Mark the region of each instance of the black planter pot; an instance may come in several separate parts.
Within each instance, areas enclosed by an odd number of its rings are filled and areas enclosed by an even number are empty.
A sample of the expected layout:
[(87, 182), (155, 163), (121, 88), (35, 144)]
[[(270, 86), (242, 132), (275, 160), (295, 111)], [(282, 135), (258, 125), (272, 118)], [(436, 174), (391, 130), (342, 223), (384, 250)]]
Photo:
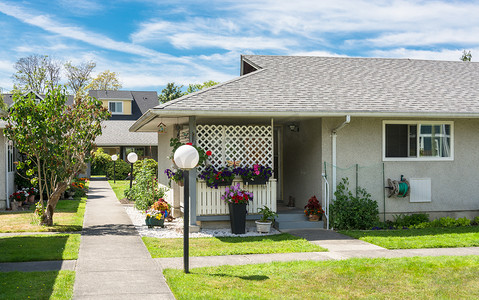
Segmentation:
[(237, 204), (229, 203), (230, 220), (231, 226), (231, 230), (233, 234), (245, 234), (246, 224), (246, 214), (247, 212), (246, 207), (246, 203), (242, 204)]
[(254, 178), (252, 179), (243, 179), (243, 183), (245, 184), (252, 185), (265, 185), (267, 182), (267, 180), (263, 178)]
[(231, 186), (233, 181), (233, 179), (229, 180), (222, 181), (220, 180), (215, 180), (215, 182), (217, 185), (218, 186)]

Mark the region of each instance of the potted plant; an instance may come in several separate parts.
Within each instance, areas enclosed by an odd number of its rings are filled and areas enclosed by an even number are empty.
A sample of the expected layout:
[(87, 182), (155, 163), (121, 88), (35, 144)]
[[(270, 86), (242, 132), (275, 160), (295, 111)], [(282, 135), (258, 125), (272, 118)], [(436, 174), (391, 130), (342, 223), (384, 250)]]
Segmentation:
[(235, 174), (240, 175), (243, 180), (244, 184), (251, 184), (256, 185), (265, 184), (273, 174), (272, 168), (256, 164), (252, 167), (242, 167), (244, 168), (239, 167), (234, 170)]
[(265, 207), (259, 209), (258, 212), (262, 215), (260, 219), (260, 220), (255, 221), (257, 228), (257, 232), (262, 233), (269, 233), (271, 229), (272, 224), (278, 216), (279, 215), (268, 208), (267, 206), (263, 206)]
[(318, 221), (322, 219), (322, 215), (324, 211), (321, 206), (321, 205), (316, 197), (317, 196), (312, 196), (308, 201), (307, 205), (303, 208), (305, 208), (304, 212), (307, 217), (308, 217), (310, 221)]
[(149, 229), (155, 226), (159, 226), (164, 227), (164, 222), (165, 218), (167, 218), (170, 213), (170, 204), (169, 204), (162, 198), (159, 199), (159, 200), (152, 204), (148, 210), (146, 211), (146, 215), (145, 222)]
[(244, 234), (246, 227), (246, 215), (247, 211), (246, 207), (249, 202), (253, 200), (253, 194), (245, 190), (240, 189), (240, 185), (239, 183), (233, 186), (226, 187), (225, 192), (221, 197), (224, 202), (228, 204), (229, 208), (231, 229), (232, 233), (237, 234)]
[(220, 186), (231, 186), (234, 178), (235, 178), (235, 174), (229, 167), (224, 167), (218, 170), (215, 169), (214, 166), (207, 166), (198, 176), (199, 178), (205, 180), (208, 187), (217, 189), (219, 185)]
[(176, 182), (179, 186), (183, 186), (184, 185), (183, 178), (184, 180), (184, 175), (183, 170), (179, 169), (174, 171), (170, 169), (166, 169), (164, 172), (167, 176), (170, 181), (169, 183), (171, 186), (171, 181), (172, 181)]

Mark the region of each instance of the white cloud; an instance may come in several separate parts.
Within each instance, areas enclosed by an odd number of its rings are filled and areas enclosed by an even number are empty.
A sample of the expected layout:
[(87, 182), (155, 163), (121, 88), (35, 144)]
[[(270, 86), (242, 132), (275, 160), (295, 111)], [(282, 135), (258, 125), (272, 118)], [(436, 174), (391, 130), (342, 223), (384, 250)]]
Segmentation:
[(347, 57), (347, 55), (344, 55), (330, 52), (326, 51), (300, 51), (296, 52), (292, 52), (288, 54), (290, 55), (295, 56), (313, 56), (332, 57)]
[[(460, 58), (464, 49), (457, 49), (453, 50), (447, 49), (443, 49), (435, 51), (431, 50), (418, 50), (402, 48), (396, 48), (398, 49), (386, 50), (377, 50), (371, 51), (371, 55), (376, 57), (395, 58), (405, 58), (416, 59), (433, 60), (437, 60), (458, 61)], [(475, 48), (470, 50), (473, 55), (472, 60), (473, 62), (475, 59), (474, 53), (479, 53), (479, 48)]]

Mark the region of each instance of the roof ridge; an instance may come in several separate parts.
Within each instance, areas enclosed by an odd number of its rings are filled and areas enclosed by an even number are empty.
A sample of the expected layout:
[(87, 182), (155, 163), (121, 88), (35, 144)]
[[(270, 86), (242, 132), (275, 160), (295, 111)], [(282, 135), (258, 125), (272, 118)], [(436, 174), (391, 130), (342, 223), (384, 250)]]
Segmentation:
[(228, 84), (230, 84), (248, 77), (259, 73), (260, 72), (267, 70), (268, 69), (263, 68), (258, 70), (257, 70), (247, 74), (246, 75), (242, 75), (222, 83), (197, 91), (193, 93), (188, 94), (176, 99), (167, 102), (153, 108), (160, 109), (162, 109), (174, 104), (178, 103), (191, 97), (194, 96), (201, 94), (214, 89), (222, 87)]

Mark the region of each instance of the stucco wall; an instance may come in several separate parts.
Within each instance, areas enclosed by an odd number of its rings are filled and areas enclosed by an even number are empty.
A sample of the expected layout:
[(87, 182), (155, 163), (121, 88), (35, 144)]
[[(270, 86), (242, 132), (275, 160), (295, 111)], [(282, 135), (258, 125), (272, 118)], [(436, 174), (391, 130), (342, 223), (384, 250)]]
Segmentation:
[[(424, 212), (429, 213), (432, 217), (447, 216), (475, 216), (479, 214), (479, 185), (476, 178), (479, 161), (479, 135), (477, 131), (479, 120), (459, 119), (454, 119), (454, 149), (455, 153), (453, 161), (422, 161), (384, 162), (384, 177), (399, 180), (402, 174), (407, 178), (431, 178), (432, 192), (432, 201), (427, 203), (410, 203), (409, 198), (383, 197), (385, 183), (382, 174), (382, 118), (357, 118), (351, 117), (351, 123), (342, 129), (337, 136), (337, 166), (339, 167), (337, 177), (338, 182), (343, 175), (355, 175), (354, 169), (342, 170), (359, 163), (359, 185), (367, 188), (379, 205), (381, 213), (385, 204), (387, 217), (391, 218), (395, 214), (403, 213)], [(343, 122), (345, 118), (323, 118), (323, 160), (331, 163), (331, 130)], [(396, 120), (391, 117), (383, 120)], [(449, 121), (449, 119), (443, 119), (440, 121)], [(354, 181), (354, 177), (349, 180)]]
[(6, 205), (6, 177), (5, 179), (6, 173), (6, 159), (5, 138), (3, 134), (0, 134), (0, 209), (5, 209)]
[(171, 154), (170, 140), (174, 135), (174, 130), (173, 126), (167, 128), (167, 133), (158, 134), (158, 145), (157, 154), (158, 160), (157, 158), (158, 164), (158, 179), (159, 183), (163, 185), (168, 186), (168, 179), (164, 171), (172, 166), (172, 161), (166, 158)]
[(321, 119), (302, 121), (298, 123), (300, 129), (299, 132), (293, 132), (286, 128), (284, 129), (283, 144), (283, 199), (287, 204), (289, 196), (296, 197), (296, 208), (303, 208), (311, 196), (316, 195), (319, 199), (321, 196), (321, 174), (322, 170), (321, 133)]

